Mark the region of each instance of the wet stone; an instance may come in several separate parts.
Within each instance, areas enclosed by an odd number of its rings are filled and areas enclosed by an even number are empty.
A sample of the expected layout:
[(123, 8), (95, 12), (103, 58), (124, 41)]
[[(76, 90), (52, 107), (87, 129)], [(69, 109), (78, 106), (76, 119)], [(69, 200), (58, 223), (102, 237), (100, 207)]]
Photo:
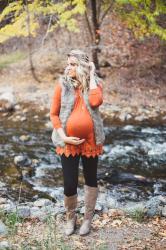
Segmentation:
[(20, 166), (27, 166), (31, 164), (31, 160), (27, 157), (23, 155), (19, 155), (14, 157), (14, 161), (15, 165)]
[(28, 206), (21, 206), (17, 208), (17, 212), (19, 217), (24, 218), (31, 216), (30, 215), (30, 207)]
[(161, 201), (159, 197), (157, 196), (155, 197), (151, 197), (147, 202), (145, 207), (146, 207), (147, 212), (146, 212), (148, 216), (152, 217), (150, 216), (160, 215), (161, 213), (161, 208), (160, 204), (161, 206)]
[(161, 213), (162, 215), (162, 216), (166, 217), (166, 204), (162, 209)]
[(38, 199), (40, 200), (36, 200), (34, 203), (34, 206), (39, 207), (48, 206), (53, 204), (52, 201), (51, 201), (48, 199)]
[(1, 235), (6, 235), (8, 232), (6, 225), (1, 221), (0, 222), (0, 235), (3, 236)]
[(18, 138), (22, 141), (27, 141), (31, 138), (30, 137), (29, 135), (23, 135)]
[(0, 250), (11, 250), (12, 248), (9, 242), (4, 240), (5, 241), (1, 241), (0, 244)]

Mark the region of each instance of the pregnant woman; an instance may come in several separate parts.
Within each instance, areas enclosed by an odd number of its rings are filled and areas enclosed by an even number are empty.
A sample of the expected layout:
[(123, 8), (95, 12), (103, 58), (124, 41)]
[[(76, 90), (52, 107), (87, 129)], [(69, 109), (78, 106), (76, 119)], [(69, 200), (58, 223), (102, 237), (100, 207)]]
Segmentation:
[(103, 153), (103, 145), (105, 138), (103, 127), (103, 122), (100, 116), (99, 107), (103, 103), (102, 80), (96, 75), (94, 63), (89, 61), (89, 58), (87, 54), (81, 50), (71, 50), (67, 59), (67, 65), (64, 72), (64, 75), (60, 77), (58, 84), (55, 87), (54, 94), (50, 110), (50, 116), (54, 129), (52, 137), (53, 142), (56, 147), (55, 152), (60, 155), (62, 167), (64, 184), (64, 204), (66, 211), (66, 218), (67, 222), (65, 228), (66, 235), (71, 235), (74, 231), (76, 227), (76, 218), (77, 198), (78, 194), (77, 193), (79, 166), (80, 156), (82, 161), (84, 178), (84, 195), (85, 209), (83, 222), (78, 233), (81, 235), (85, 235), (89, 233), (97, 199), (98, 193), (97, 175), (98, 155)]

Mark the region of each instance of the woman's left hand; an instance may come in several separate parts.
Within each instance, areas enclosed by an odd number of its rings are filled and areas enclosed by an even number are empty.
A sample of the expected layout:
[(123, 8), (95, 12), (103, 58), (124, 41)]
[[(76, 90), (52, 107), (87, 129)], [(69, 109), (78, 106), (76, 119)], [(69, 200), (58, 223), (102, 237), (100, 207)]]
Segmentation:
[(90, 70), (90, 74), (92, 74), (92, 76), (95, 72), (95, 68), (96, 70), (95, 65), (93, 62), (89, 62)]

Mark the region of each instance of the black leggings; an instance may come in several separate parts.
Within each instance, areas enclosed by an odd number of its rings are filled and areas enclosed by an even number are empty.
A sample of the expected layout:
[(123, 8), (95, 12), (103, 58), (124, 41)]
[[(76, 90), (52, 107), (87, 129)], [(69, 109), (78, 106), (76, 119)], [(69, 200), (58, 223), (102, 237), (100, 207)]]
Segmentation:
[(61, 161), (63, 174), (64, 186), (64, 194), (67, 196), (71, 196), (75, 194), (77, 194), (78, 178), (79, 170), (79, 161), (81, 156), (83, 168), (83, 173), (85, 181), (85, 185), (87, 185), (93, 187), (97, 187), (97, 172), (98, 158), (97, 154), (95, 157), (89, 156), (91, 157), (87, 157), (83, 155), (77, 154), (74, 156), (70, 155), (67, 157), (63, 154), (59, 157), (61, 157)]

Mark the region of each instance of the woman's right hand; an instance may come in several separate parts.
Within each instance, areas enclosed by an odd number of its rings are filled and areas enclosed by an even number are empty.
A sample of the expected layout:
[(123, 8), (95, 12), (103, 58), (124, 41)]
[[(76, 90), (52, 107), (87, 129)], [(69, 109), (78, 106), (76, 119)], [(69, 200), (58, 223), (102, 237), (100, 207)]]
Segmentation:
[(86, 139), (81, 139), (77, 137), (73, 137), (71, 136), (69, 137), (67, 136), (63, 139), (65, 143), (73, 144), (74, 145), (78, 145), (84, 142), (85, 140)]

